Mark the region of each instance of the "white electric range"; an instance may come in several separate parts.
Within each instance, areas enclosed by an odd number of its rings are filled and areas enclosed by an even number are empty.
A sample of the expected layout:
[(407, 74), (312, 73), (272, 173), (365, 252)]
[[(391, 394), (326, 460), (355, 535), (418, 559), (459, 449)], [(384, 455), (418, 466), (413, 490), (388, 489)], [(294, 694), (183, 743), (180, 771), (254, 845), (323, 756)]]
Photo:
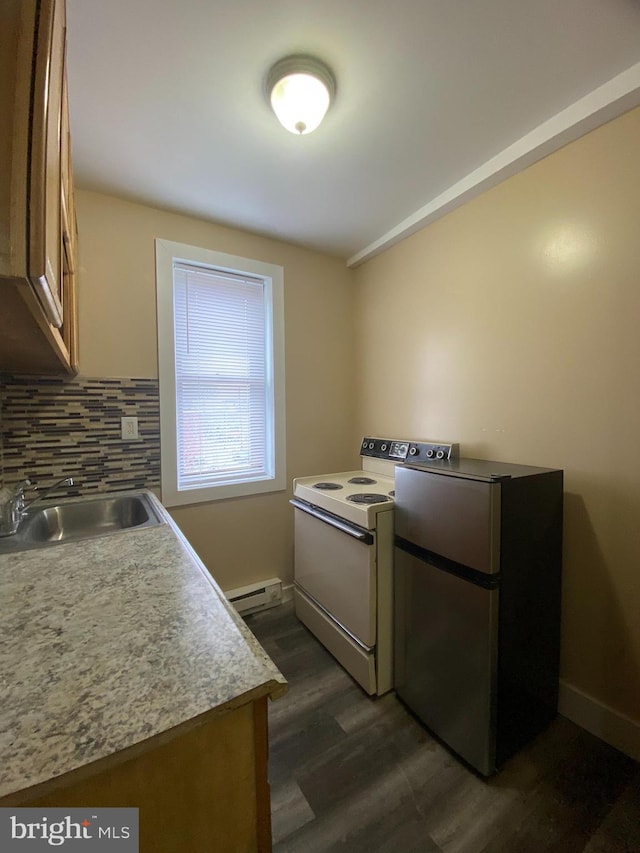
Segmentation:
[(383, 694), (393, 687), (392, 645), (393, 625), (394, 478), (396, 465), (408, 460), (451, 459), (457, 457), (458, 445), (449, 443), (364, 438), (360, 450), (362, 468), (358, 470), (294, 479), (295, 535), (294, 597), (297, 616), (369, 694)]

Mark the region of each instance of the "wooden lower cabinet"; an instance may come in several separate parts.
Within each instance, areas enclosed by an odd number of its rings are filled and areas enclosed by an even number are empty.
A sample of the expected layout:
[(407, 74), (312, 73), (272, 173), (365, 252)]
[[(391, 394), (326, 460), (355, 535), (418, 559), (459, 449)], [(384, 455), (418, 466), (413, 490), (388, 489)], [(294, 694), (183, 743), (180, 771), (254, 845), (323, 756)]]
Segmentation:
[(145, 751), (119, 763), (116, 756), (94, 765), (111, 765), (92, 773), (90, 767), (68, 775), (76, 777), (66, 785), (62, 779), (56, 789), (44, 795), (14, 804), (26, 807), (135, 807), (139, 808), (140, 853), (264, 853), (271, 850), (270, 799), (267, 771), (268, 746), (267, 733), (267, 698), (263, 697), (225, 713), (206, 715), (202, 723), (173, 738), (167, 733), (147, 742)]

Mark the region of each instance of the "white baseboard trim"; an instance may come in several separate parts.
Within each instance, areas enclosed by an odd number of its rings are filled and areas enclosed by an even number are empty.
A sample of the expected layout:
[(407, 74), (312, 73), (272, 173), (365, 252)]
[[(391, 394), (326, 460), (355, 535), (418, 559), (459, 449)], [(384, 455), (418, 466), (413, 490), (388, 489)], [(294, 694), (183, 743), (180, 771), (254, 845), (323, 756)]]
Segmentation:
[(293, 600), (293, 588), (294, 590), (293, 584), (284, 585), (283, 583), (282, 590), (282, 597), (281, 601), (284, 603)]
[(640, 723), (622, 714), (560, 679), (558, 709), (559, 713), (637, 761), (640, 761)]

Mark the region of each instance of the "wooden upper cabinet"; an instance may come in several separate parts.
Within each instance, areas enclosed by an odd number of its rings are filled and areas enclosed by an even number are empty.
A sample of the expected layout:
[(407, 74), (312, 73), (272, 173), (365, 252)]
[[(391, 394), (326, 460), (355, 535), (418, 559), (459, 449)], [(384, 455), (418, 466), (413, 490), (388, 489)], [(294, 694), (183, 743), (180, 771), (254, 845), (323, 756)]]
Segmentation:
[(77, 331), (75, 285), (76, 226), (70, 160), (68, 105), (66, 90), (66, 16), (64, 0), (2, 0), (0, 7), (0, 29), (9, 36), (5, 43), (9, 48), (0, 59), (0, 108), (7, 119), (0, 131), (0, 216), (0, 369), (21, 372), (73, 373), (77, 371)]

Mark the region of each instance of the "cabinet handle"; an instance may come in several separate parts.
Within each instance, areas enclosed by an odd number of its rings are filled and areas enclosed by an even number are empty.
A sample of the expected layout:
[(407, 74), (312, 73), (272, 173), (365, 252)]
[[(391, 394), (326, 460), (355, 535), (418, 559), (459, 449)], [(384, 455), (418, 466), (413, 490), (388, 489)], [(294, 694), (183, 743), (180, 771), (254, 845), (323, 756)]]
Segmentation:
[(40, 303), (47, 319), (55, 328), (60, 328), (63, 324), (63, 319), (62, 306), (59, 299), (51, 289), (45, 275), (31, 280)]

